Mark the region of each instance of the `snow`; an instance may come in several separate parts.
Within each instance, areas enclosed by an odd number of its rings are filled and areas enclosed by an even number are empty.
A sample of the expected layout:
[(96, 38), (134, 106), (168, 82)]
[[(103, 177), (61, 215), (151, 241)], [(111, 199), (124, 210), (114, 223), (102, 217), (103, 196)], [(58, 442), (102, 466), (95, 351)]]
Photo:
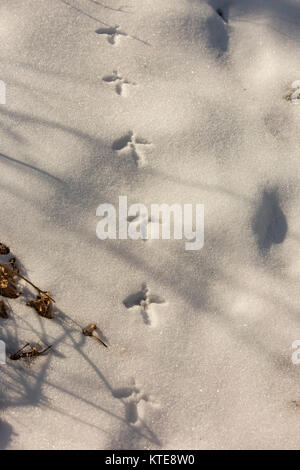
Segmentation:
[[(0, 337), (13, 352), (27, 342), (53, 345), (50, 353), (31, 362), (7, 360), (0, 368), (0, 449), (276, 449), (295, 449), (299, 447), (299, 368), (291, 362), (292, 342), (300, 337), (299, 321), (300, 239), (299, 143), (300, 108), (285, 98), (295, 91), (292, 84), (299, 79), (299, 44), (300, 0), (126, 0), (68, 0), (2, 0), (0, 8), (0, 79), (6, 83), (6, 105), (0, 104), (1, 241), (8, 244), (30, 280), (52, 293), (56, 301), (56, 319), (41, 318), (20, 299), (9, 301), (12, 311), (10, 320), (0, 320)], [(185, 251), (184, 240), (98, 240), (96, 210), (100, 203), (116, 204), (123, 194), (130, 204), (205, 204), (205, 245), (201, 251)], [(117, 151), (114, 143), (128, 135), (144, 139), (149, 145), (135, 145), (143, 163), (139, 166), (131, 150)], [(81, 334), (80, 328), (96, 322), (109, 349)], [(138, 300), (148, 290), (146, 305), (128, 306), (128, 299)], [(222, 8), (223, 19), (215, 10)]]

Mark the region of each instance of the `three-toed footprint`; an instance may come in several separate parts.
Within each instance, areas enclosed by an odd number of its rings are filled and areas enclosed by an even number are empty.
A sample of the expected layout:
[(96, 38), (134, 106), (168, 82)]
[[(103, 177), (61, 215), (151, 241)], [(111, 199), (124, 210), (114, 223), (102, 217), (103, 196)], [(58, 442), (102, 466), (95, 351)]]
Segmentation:
[(116, 45), (118, 41), (120, 36), (127, 36), (126, 32), (121, 31), (119, 25), (115, 25), (117, 26), (111, 27), (110, 26), (106, 27), (97, 29), (95, 32), (100, 35), (104, 35), (107, 37), (107, 41), (112, 45)]
[(131, 225), (129, 232), (133, 226), (135, 232), (139, 232), (141, 234), (141, 238), (144, 242), (153, 240), (154, 239), (159, 239), (160, 232), (161, 228), (161, 222), (158, 217), (155, 217), (151, 215), (145, 214), (143, 212), (139, 212), (134, 216), (128, 216), (127, 220)]
[(129, 132), (113, 142), (112, 147), (118, 154), (123, 155), (128, 155), (132, 158), (136, 165), (136, 166), (141, 167), (145, 165), (146, 161), (145, 157), (144, 150), (146, 146), (151, 146), (152, 144), (145, 139), (140, 137), (136, 135), (131, 131)]
[(143, 283), (141, 290), (128, 296), (123, 302), (126, 308), (129, 309), (138, 310), (142, 316), (144, 323), (149, 326), (156, 326), (158, 320), (155, 311), (153, 304), (164, 304), (165, 300), (161, 297), (157, 295), (152, 294), (149, 289), (145, 283)]
[(130, 85), (136, 85), (136, 83), (132, 82), (131, 83), (128, 79), (124, 79), (121, 75), (120, 76), (117, 70), (114, 70), (112, 74), (104, 76), (102, 80), (106, 82), (114, 85), (115, 90), (118, 95), (126, 97), (128, 94), (128, 89)]
[(131, 425), (138, 425), (144, 417), (145, 407), (146, 404), (156, 407), (159, 405), (152, 401), (148, 395), (143, 392), (135, 385), (135, 381), (133, 379), (133, 385), (112, 390), (112, 393), (114, 397), (121, 400), (125, 407), (125, 414), (127, 423)]

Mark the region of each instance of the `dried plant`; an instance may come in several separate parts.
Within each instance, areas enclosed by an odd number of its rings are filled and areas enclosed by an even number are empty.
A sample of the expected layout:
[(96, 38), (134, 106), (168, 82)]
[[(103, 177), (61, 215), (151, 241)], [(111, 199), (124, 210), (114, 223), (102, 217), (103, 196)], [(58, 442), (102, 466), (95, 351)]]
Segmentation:
[(50, 319), (53, 318), (52, 311), (52, 303), (55, 302), (50, 293), (46, 291), (43, 291), (22, 275), (19, 272), (16, 262), (15, 258), (11, 258), (8, 264), (0, 262), (0, 295), (12, 298), (16, 298), (21, 294), (17, 292), (16, 279), (17, 278), (23, 279), (27, 283), (31, 285), (34, 289), (38, 291), (38, 294), (35, 300), (28, 302), (27, 305), (34, 308), (39, 315)]
[[(35, 299), (29, 301), (26, 305), (35, 309), (39, 316), (51, 319), (53, 318), (53, 304), (55, 301), (50, 293), (46, 291), (43, 291), (20, 273), (15, 259), (13, 256), (7, 263), (0, 262), (0, 295), (10, 298), (16, 298), (20, 296), (22, 292), (18, 292), (17, 285), (18, 279), (21, 279), (33, 287), (38, 293)], [(45, 353), (51, 346), (39, 352), (36, 347), (31, 347), (30, 351), (24, 352), (24, 349), (31, 345), (27, 344), (23, 348), (10, 356), (11, 360), (15, 360), (26, 357), (34, 357)], [(91, 324), (87, 327), (82, 329), (82, 328), (75, 320), (71, 319), (76, 325), (80, 327), (83, 335), (92, 337), (99, 341), (103, 346), (107, 347), (106, 343), (94, 332), (98, 329), (96, 324)], [(7, 319), (8, 315), (5, 303), (1, 298), (0, 300), (0, 318)], [(10, 249), (2, 243), (0, 243), (0, 255), (6, 255), (10, 253)]]
[[(39, 351), (37, 347), (31, 346), (28, 342), (26, 345), (16, 352), (10, 355), (10, 359), (13, 360), (18, 360), (24, 358), (28, 359), (29, 358), (34, 358), (41, 355), (45, 354), (52, 346), (48, 346), (44, 349)], [(28, 347), (30, 347), (30, 350), (26, 352), (27, 351), (23, 351)]]
[(10, 251), (9, 247), (8, 247), (4, 244), (0, 242), (0, 255), (6, 255), (10, 253)]
[(94, 334), (95, 330), (97, 330), (97, 326), (96, 324), (92, 324), (87, 327), (83, 329), (82, 328), (82, 332), (84, 336), (89, 336), (94, 338), (100, 342), (103, 346), (107, 347), (107, 346), (104, 342), (104, 341), (99, 338), (100, 337)]
[(51, 296), (51, 294), (46, 292), (40, 292), (42, 293), (38, 294), (36, 299), (29, 302), (26, 305), (31, 307), (35, 309), (39, 315), (46, 318), (51, 319), (53, 318), (53, 312), (52, 314), (53, 306)]
[(12, 269), (7, 266), (6, 264), (2, 263), (0, 263), (0, 295), (10, 298), (18, 298), (20, 294), (17, 289), (17, 282), (16, 277), (17, 273)]

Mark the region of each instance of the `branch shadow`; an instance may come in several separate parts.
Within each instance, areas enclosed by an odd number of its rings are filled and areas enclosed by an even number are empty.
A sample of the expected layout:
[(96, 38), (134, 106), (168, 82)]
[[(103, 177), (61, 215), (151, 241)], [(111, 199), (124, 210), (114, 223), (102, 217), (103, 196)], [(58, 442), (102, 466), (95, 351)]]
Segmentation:
[[(77, 6), (72, 5), (65, 0), (58, 0), (62, 3), (78, 12), (83, 15), (105, 26), (110, 30), (114, 30), (116, 26), (114, 24), (114, 26), (103, 21), (87, 13), (80, 8), (76, 7)], [(134, 35), (133, 35), (126, 33), (121, 33), (124, 35), (143, 44), (147, 46), (152, 46), (149, 42), (142, 39)]]
[(0, 419), (0, 450), (5, 450), (10, 444), (15, 434), (11, 425), (5, 421), (4, 421)]

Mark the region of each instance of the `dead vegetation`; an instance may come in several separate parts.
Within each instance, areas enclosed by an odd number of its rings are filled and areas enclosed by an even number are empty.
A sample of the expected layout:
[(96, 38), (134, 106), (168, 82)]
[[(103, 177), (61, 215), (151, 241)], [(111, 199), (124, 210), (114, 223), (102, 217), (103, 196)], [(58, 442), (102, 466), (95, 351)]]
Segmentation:
[[(53, 346), (48, 346), (42, 350), (38, 350), (38, 348), (27, 343), (26, 345), (16, 352), (10, 355), (10, 359), (13, 360), (18, 360), (23, 358), (30, 359), (44, 354)], [(26, 347), (27, 349), (29, 347), (30, 349), (26, 351)]]
[(94, 338), (100, 342), (103, 346), (108, 347), (104, 341), (97, 335), (94, 334), (97, 329), (98, 329), (96, 324), (92, 324), (87, 327), (81, 330), (84, 336), (89, 336)]
[(39, 315), (46, 318), (51, 319), (53, 318), (53, 306), (51, 297), (51, 294), (46, 292), (47, 293), (42, 293), (38, 294), (36, 299), (28, 302), (27, 303), (26, 305), (31, 307), (34, 308)]
[[(22, 280), (38, 292), (35, 299), (27, 301), (26, 305), (34, 309), (38, 315), (44, 318), (51, 319), (55, 318), (53, 305), (55, 301), (51, 293), (41, 289), (20, 273), (17, 261), (15, 257), (11, 257), (8, 261), (4, 262), (0, 261), (0, 296), (10, 299), (16, 299), (24, 294), (21, 290), (20, 281)], [(52, 346), (49, 346), (44, 349), (39, 351), (36, 347), (31, 347), (30, 344), (26, 342), (25, 346), (15, 353), (10, 355), (10, 359), (15, 360), (34, 357), (42, 355), (48, 351)], [(107, 344), (96, 334), (97, 326), (93, 323), (87, 327), (83, 328), (73, 320), (72, 321), (80, 327), (81, 331), (84, 336), (89, 336), (94, 338), (104, 346), (107, 347)], [(8, 310), (7, 306), (2, 298), (0, 298), (0, 318), (5, 320), (9, 318)], [(0, 243), (0, 256), (5, 256), (9, 255), (10, 251), (9, 247), (2, 243)], [(30, 351), (26, 351), (26, 347), (30, 347)]]
[(0, 244), (0, 255), (5, 255), (9, 254), (10, 251), (9, 246), (8, 248), (5, 244), (1, 243)]
[(17, 281), (15, 271), (5, 264), (0, 262), (0, 294), (1, 296), (13, 299), (17, 298), (21, 295), (18, 291), (17, 285)]

